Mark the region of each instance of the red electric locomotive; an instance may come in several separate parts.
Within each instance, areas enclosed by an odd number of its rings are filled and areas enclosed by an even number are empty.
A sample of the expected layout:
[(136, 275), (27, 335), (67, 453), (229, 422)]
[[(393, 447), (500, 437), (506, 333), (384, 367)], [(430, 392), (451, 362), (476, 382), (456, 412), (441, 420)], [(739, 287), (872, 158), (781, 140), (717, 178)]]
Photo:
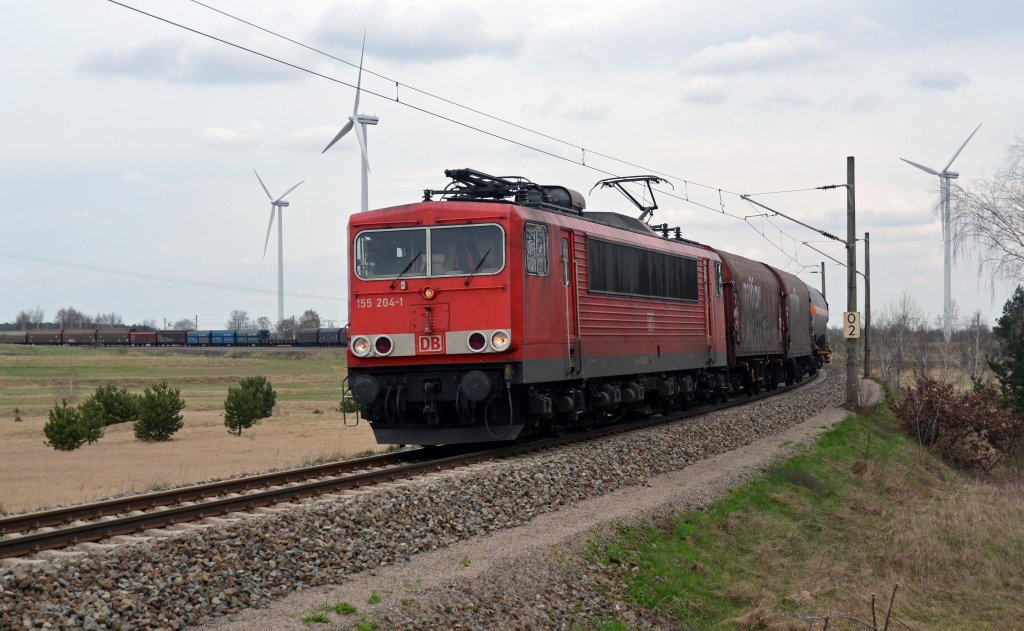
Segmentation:
[[(641, 220), (614, 213), (585, 212), (581, 194), (562, 187), (537, 185), (522, 178), (494, 177), (470, 169), (446, 170), (453, 183), (442, 191), (426, 191), (424, 202), (357, 214), (350, 219), (350, 337), (348, 386), (380, 444), (444, 444), (509, 440), (540, 431), (584, 427), (616, 419), (628, 410), (649, 414), (697, 399), (724, 399), (730, 392), (797, 379), (816, 365), (810, 348), (809, 291), (802, 282), (751, 260), (773, 284), (762, 293), (775, 293), (773, 312), (760, 318), (772, 345), (757, 349), (742, 342), (761, 305), (749, 297), (733, 301), (734, 267), (741, 267), (741, 259), (677, 237), (660, 236)], [(786, 321), (791, 340), (769, 335), (772, 324), (784, 336), (781, 301), (793, 311)], [(800, 297), (788, 302), (781, 285), (804, 287)]]

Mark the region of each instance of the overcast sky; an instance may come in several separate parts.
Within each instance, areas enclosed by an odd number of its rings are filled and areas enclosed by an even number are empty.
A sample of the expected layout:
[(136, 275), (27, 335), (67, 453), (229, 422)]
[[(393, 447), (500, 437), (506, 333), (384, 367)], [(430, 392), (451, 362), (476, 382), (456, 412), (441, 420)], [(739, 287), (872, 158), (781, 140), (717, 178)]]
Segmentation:
[[(369, 131), (371, 209), (418, 201), (424, 189), (444, 187), (443, 169), (464, 167), (587, 191), (606, 171), (626, 176), (655, 170), (676, 176), (674, 194), (697, 203), (661, 195), (655, 221), (681, 226), (686, 237), (771, 263), (820, 286), (820, 275), (808, 273), (824, 259), (834, 325), (845, 306), (845, 271), (802, 242), (845, 262), (844, 247), (779, 217), (766, 218), (736, 195), (845, 183), (847, 155), (857, 158), (857, 233), (871, 232), (872, 305), (875, 311), (908, 291), (932, 319), (942, 312), (942, 232), (934, 213), (938, 180), (897, 160), (900, 156), (940, 170), (979, 122), (983, 126), (954, 163), (964, 183), (996, 172), (1015, 137), (1023, 134), (1024, 10), (1018, 2), (619, 2), (269, 2), (208, 0), (216, 7), (356, 64), (364, 28), (367, 34), (365, 68), (388, 78), (365, 75), (361, 110), (381, 118)], [(351, 134), (322, 156), (321, 151), (352, 112), (353, 88), (307, 74), (101, 0), (6, 2), (0, 24), (0, 215), (0, 321), (12, 321), (20, 309), (41, 307), (49, 320), (60, 307), (120, 313), (127, 323), (198, 316), (200, 328), (220, 328), (233, 308), (276, 318), (276, 228), (263, 258), (270, 206), (253, 169), (276, 195), (302, 179), (284, 216), (286, 315), (314, 307), (325, 320), (347, 321), (346, 223), (359, 206), (359, 156)], [(130, 5), (352, 85), (356, 70), (185, 0), (129, 0)], [(845, 193), (840, 189), (757, 196), (764, 204), (845, 237)], [(997, 317), (1010, 289), (990, 286), (969, 259), (954, 268), (953, 295), (961, 313)], [(587, 208), (636, 213), (615, 191), (593, 191)], [(451, 105), (412, 87), (547, 134), (543, 137)], [(413, 109), (405, 103), (514, 140), (514, 144)]]

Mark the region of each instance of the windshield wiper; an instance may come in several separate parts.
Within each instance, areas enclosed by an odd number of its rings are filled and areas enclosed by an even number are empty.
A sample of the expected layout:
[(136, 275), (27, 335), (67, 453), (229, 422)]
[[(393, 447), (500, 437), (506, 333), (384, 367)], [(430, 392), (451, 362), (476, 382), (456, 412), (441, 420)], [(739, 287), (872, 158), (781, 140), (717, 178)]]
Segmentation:
[(409, 270), (422, 254), (422, 251), (419, 251), (409, 262), (403, 269), (395, 278), (388, 288), (393, 289), (400, 278)]
[(488, 249), (477, 264), (474, 269), (466, 279), (464, 283), (465, 287), (469, 285), (472, 278), (480, 269), (490, 253), (492, 249)]

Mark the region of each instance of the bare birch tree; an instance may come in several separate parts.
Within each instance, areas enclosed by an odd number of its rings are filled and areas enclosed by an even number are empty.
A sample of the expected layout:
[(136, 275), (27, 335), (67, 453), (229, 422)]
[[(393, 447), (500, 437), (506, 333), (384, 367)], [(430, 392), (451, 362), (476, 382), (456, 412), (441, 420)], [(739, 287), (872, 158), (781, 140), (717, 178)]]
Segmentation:
[(1004, 281), (1015, 284), (1024, 282), (1024, 140), (1018, 139), (1009, 149), (1003, 165), (993, 177), (964, 185), (951, 186), (951, 210), (952, 240), (958, 254), (977, 259), (980, 273), (987, 274), (991, 281)]

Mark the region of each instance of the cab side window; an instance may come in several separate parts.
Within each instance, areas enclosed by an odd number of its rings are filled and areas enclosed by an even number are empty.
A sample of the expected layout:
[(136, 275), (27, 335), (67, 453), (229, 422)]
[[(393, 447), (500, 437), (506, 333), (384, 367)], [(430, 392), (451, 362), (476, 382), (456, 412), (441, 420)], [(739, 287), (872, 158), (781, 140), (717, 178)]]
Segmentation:
[(548, 245), (548, 228), (544, 225), (527, 223), (524, 228), (524, 244), (526, 267), (526, 274), (542, 276), (548, 275), (549, 266)]

